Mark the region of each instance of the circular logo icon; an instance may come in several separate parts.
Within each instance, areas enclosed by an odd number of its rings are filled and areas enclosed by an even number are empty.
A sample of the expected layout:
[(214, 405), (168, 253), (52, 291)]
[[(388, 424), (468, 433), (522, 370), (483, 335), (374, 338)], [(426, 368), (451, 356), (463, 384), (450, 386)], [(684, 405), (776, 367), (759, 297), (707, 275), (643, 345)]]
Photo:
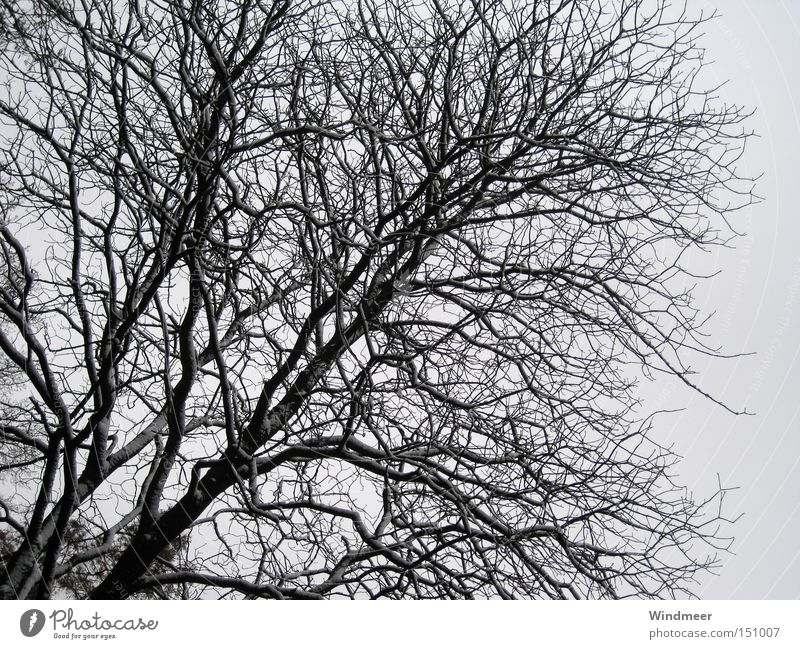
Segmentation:
[(27, 637), (32, 637), (38, 634), (44, 626), (45, 622), (45, 616), (43, 612), (37, 609), (31, 609), (22, 613), (20, 620), (20, 629), (23, 635)]

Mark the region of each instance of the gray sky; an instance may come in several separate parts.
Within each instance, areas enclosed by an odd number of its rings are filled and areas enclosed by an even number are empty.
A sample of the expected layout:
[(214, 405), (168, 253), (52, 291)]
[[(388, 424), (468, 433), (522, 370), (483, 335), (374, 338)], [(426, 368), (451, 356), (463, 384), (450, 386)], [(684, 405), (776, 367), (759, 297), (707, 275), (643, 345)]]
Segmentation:
[(715, 278), (701, 283), (696, 291), (697, 305), (716, 314), (705, 330), (726, 353), (753, 353), (733, 360), (704, 359), (696, 364), (699, 385), (734, 408), (746, 408), (753, 416), (736, 416), (662, 376), (657, 383), (643, 386), (644, 408), (685, 408), (682, 412), (659, 417), (654, 437), (684, 456), (677, 481), (690, 486), (699, 498), (714, 492), (719, 474), (723, 487), (738, 487), (726, 496), (726, 513), (743, 516), (732, 529), (735, 555), (727, 556), (718, 576), (706, 579), (695, 591), (703, 598), (800, 598), (800, 218), (796, 193), (800, 186), (800, 0), (688, 0), (690, 11), (721, 12), (721, 16), (708, 26), (702, 42), (706, 47), (710, 82), (729, 81), (720, 92), (721, 100), (756, 110), (748, 126), (760, 136), (752, 140), (740, 167), (743, 175), (763, 175), (756, 189), (764, 201), (736, 215), (731, 224), (745, 234), (732, 250), (716, 250), (703, 259), (705, 272), (721, 271)]
[(722, 15), (708, 27), (702, 43), (707, 51), (710, 79), (730, 82), (719, 92), (722, 100), (757, 110), (749, 125), (760, 137), (752, 140), (739, 169), (746, 175), (764, 174), (756, 189), (764, 201), (734, 217), (733, 226), (748, 235), (737, 242), (734, 250), (716, 250), (703, 260), (706, 272), (721, 271), (718, 276), (701, 284), (696, 292), (697, 305), (716, 313), (705, 331), (728, 353), (753, 352), (751, 356), (730, 360), (704, 360), (696, 364), (701, 386), (735, 408), (745, 407), (753, 416), (735, 416), (666, 380), (644, 388), (648, 406), (685, 407), (683, 412), (659, 418), (656, 436), (663, 443), (672, 443), (684, 459), (678, 468), (681, 483), (691, 486), (698, 497), (709, 494), (717, 485), (717, 473), (724, 487), (739, 487), (726, 496), (726, 513), (744, 515), (733, 528), (735, 556), (727, 556), (718, 576), (705, 579), (696, 592), (703, 598), (800, 599), (800, 223), (796, 196), (800, 180), (800, 0), (689, 0), (689, 10), (719, 11)]

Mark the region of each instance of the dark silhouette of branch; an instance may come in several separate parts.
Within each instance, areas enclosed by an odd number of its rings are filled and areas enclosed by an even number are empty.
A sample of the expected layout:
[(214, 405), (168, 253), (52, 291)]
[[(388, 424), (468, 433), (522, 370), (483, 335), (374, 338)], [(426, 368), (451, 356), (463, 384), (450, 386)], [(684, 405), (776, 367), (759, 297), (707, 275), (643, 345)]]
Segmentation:
[(672, 597), (683, 594), (729, 545), (721, 504), (724, 489), (698, 502), (675, 482), (675, 459), (635, 396), (637, 379), (665, 373), (713, 400), (696, 381), (689, 363), (698, 354), (719, 355), (704, 339), (705, 316), (692, 303), (690, 252), (728, 243), (732, 213), (752, 200), (752, 182), (735, 173), (746, 135), (743, 110), (722, 104), (696, 81), (703, 61), (696, 39), (705, 20), (658, 2), (449, 1), (363, 0), (353, 3), (277, 0), (86, 0), (8, 1), (1, 6), (0, 177), (0, 348), (9, 380), (0, 399), (0, 594), (6, 598), (63, 597), (549, 597)]

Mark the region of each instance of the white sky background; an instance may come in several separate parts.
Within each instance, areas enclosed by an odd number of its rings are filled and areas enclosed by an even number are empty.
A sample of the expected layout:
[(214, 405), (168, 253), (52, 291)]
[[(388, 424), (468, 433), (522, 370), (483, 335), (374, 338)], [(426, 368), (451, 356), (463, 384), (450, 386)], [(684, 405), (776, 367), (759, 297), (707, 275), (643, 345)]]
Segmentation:
[(746, 408), (753, 416), (735, 416), (662, 375), (656, 383), (642, 385), (643, 409), (684, 408), (682, 412), (656, 418), (655, 439), (674, 448), (684, 458), (677, 468), (679, 483), (689, 485), (699, 498), (716, 490), (718, 473), (724, 487), (739, 487), (726, 496), (726, 514), (745, 514), (729, 532), (735, 536), (734, 555), (724, 557), (719, 575), (706, 578), (695, 590), (700, 597), (711, 599), (800, 599), (800, 206), (800, 10), (800, 0), (688, 0), (689, 13), (718, 11), (721, 15), (707, 27), (701, 43), (707, 50), (707, 81), (728, 84), (720, 90), (720, 100), (756, 110), (747, 126), (760, 136), (751, 140), (739, 169), (743, 175), (763, 175), (755, 190), (765, 200), (733, 217), (732, 226), (746, 233), (731, 250), (717, 249), (702, 259), (701, 272), (721, 271), (715, 278), (699, 283), (695, 293), (697, 307), (716, 314), (705, 330), (725, 353), (754, 353), (734, 360), (703, 359), (695, 365), (701, 387), (734, 408)]
[(725, 353), (755, 352), (750, 356), (732, 360), (704, 360), (696, 364), (699, 385), (736, 409), (745, 408), (754, 416), (735, 416), (662, 377), (654, 384), (642, 386), (645, 407), (684, 408), (683, 412), (657, 418), (654, 436), (663, 443), (672, 443), (684, 458), (678, 467), (678, 481), (693, 488), (697, 497), (709, 495), (717, 486), (717, 472), (724, 487), (739, 487), (726, 496), (727, 514), (745, 514), (733, 528), (735, 555), (725, 557), (718, 576), (705, 578), (696, 591), (701, 598), (800, 599), (800, 214), (797, 193), (800, 188), (800, 0), (688, 0), (689, 13), (719, 11), (720, 17), (708, 25), (701, 43), (707, 51), (709, 80), (728, 83), (720, 92), (721, 100), (756, 110), (748, 125), (760, 137), (751, 140), (740, 169), (744, 176), (763, 174), (756, 191), (765, 200), (733, 217), (732, 225), (747, 234), (730, 250), (717, 250), (702, 259), (704, 272), (722, 271), (714, 278), (701, 283), (695, 293), (697, 306), (717, 313), (706, 328), (712, 343), (720, 345)]

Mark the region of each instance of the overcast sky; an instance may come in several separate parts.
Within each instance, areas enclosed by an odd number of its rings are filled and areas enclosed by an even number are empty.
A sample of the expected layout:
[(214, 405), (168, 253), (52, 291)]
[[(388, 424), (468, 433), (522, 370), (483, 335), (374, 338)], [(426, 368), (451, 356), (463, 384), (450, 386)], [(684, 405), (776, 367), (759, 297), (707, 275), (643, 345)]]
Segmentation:
[(751, 356), (730, 360), (710, 360), (696, 364), (702, 386), (733, 407), (744, 407), (755, 415), (737, 417), (668, 381), (645, 387), (651, 405), (685, 408), (683, 412), (659, 419), (658, 440), (675, 443), (675, 450), (685, 457), (679, 468), (681, 481), (693, 487), (698, 498), (715, 489), (718, 473), (724, 487), (739, 487), (725, 498), (727, 514), (745, 514), (733, 528), (735, 556), (727, 556), (718, 576), (706, 579), (697, 590), (702, 598), (800, 598), (800, 219), (797, 194), (800, 187), (800, 0), (689, 0), (690, 10), (719, 11), (721, 16), (707, 27), (704, 39), (712, 79), (729, 82), (721, 91), (722, 100), (756, 109), (749, 126), (760, 136), (751, 142), (740, 168), (747, 175), (763, 174), (756, 191), (765, 200), (735, 217), (733, 225), (748, 236), (739, 239), (734, 250), (715, 251), (704, 259), (708, 271), (721, 271), (717, 277), (698, 286), (697, 304), (717, 314), (706, 329), (727, 353), (752, 352)]
[(706, 359), (697, 364), (698, 382), (705, 390), (735, 408), (746, 408), (753, 416), (735, 416), (664, 377), (643, 389), (646, 408), (683, 408), (682, 412), (658, 418), (655, 437), (664, 444), (674, 443), (676, 451), (685, 457), (678, 468), (679, 481), (690, 486), (699, 498), (710, 493), (717, 487), (717, 473), (724, 487), (738, 487), (726, 496), (726, 514), (743, 516), (732, 528), (735, 555), (727, 556), (718, 576), (706, 579), (696, 590), (702, 598), (800, 599), (800, 213), (797, 194), (800, 189), (800, 0), (688, 0), (690, 11), (719, 11), (720, 17), (708, 25), (702, 42), (707, 50), (709, 80), (729, 83), (720, 90), (721, 100), (756, 110), (748, 126), (759, 135), (751, 141), (740, 168), (744, 175), (763, 175), (756, 188), (764, 201), (736, 215), (731, 225), (747, 234), (738, 240), (734, 249), (714, 251), (703, 260), (707, 272), (721, 271), (715, 278), (699, 284), (696, 303), (708, 312), (717, 311), (706, 330), (727, 354), (751, 353), (733, 360)]

